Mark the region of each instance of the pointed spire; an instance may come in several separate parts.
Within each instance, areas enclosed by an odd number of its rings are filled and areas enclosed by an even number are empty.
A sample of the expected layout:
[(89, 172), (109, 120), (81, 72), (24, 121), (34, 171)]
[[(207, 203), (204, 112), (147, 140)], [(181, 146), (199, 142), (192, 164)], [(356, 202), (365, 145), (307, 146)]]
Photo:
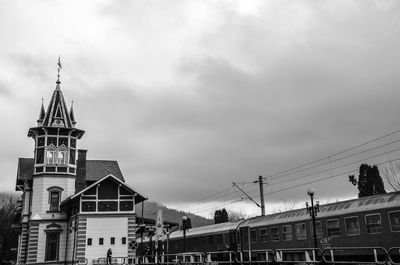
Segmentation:
[(45, 111), (43, 102), (44, 100), (42, 96), (42, 102), (40, 111), (39, 118), (37, 121), (38, 122), (38, 126), (40, 126), (44, 123), (43, 122), (45, 115)]
[(76, 122), (75, 120), (73, 108), (74, 101), (72, 99), (71, 104), (70, 112), (69, 114), (71, 122), (73, 126), (74, 128), (76, 123)]
[(62, 68), (60, 56), (59, 56), (57, 64), (58, 66), (58, 72), (56, 84), (57, 84), (56, 87), (56, 91), (60, 91), (60, 71)]

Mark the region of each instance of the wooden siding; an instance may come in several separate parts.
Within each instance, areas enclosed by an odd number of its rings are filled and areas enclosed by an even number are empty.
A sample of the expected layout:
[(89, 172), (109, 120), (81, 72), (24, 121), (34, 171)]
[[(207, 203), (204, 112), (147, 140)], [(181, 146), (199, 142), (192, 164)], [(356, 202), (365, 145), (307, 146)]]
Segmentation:
[(79, 259), (84, 259), (86, 256), (86, 248), (85, 250), (86, 242), (86, 237), (87, 223), (87, 219), (83, 217), (78, 217), (77, 220), (77, 226), (76, 224), (77, 230), (77, 236), (75, 244), (76, 252), (76, 258)]
[[(86, 257), (88, 260), (88, 264), (92, 263), (93, 259), (103, 258), (106, 257), (107, 250), (110, 248), (112, 249), (113, 257), (128, 257), (128, 241), (126, 244), (122, 244), (122, 237), (128, 238), (128, 216), (122, 217), (109, 216), (107, 217), (94, 217), (88, 216), (87, 219), (86, 242), (82, 242), (85, 246), (87, 242), (87, 238), (92, 238), (92, 246), (86, 246)], [(115, 237), (115, 244), (112, 245), (110, 241), (111, 237)], [(104, 241), (103, 245), (99, 245), (99, 238), (103, 238)]]
[(129, 248), (129, 242), (133, 242), (136, 241), (136, 233), (135, 235), (136, 227), (136, 218), (135, 216), (132, 216), (128, 217), (128, 230), (127, 245), (128, 253), (128, 257), (132, 257), (135, 255), (135, 251)]
[(29, 241), (28, 250), (27, 261), (28, 263), (32, 263), (37, 261), (37, 256), (38, 242), (39, 224), (32, 224), (30, 225), (29, 234)]

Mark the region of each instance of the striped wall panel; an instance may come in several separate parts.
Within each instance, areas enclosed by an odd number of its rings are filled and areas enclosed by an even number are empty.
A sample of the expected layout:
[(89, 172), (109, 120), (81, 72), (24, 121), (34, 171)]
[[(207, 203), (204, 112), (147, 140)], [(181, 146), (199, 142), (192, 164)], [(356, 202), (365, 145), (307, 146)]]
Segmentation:
[(136, 239), (135, 229), (136, 225), (136, 218), (135, 216), (131, 216), (129, 217), (128, 218), (128, 237), (127, 241), (128, 253), (128, 257), (132, 257), (135, 255), (135, 251), (134, 251), (130, 248), (129, 247), (129, 242), (137, 240)]
[(77, 230), (76, 249), (76, 258), (79, 259), (84, 259), (85, 257), (86, 237), (87, 223), (87, 219), (83, 217), (79, 217), (78, 219)]
[(22, 230), (20, 236), (20, 243), (19, 250), (18, 263), (24, 263), (26, 262), (28, 243), (28, 228), (27, 224), (23, 224), (22, 226)]
[(31, 223), (30, 227), (29, 236), (28, 253), (27, 258), (27, 262), (29, 263), (36, 262), (37, 260), (37, 256), (38, 240), (39, 228), (39, 224), (37, 224)]

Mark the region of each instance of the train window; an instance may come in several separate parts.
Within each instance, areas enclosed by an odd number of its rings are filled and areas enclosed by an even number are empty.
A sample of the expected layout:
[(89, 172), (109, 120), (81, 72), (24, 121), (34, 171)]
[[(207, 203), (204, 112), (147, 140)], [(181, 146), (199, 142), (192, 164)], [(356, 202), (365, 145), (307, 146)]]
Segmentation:
[(292, 226), (290, 225), (284, 225), (282, 226), (282, 230), (283, 240), (286, 241), (291, 241), (292, 239)]
[(358, 235), (360, 234), (360, 230), (359, 221), (357, 216), (352, 216), (354, 217), (348, 217), (344, 218), (346, 231), (346, 234), (350, 236), (354, 235)]
[(268, 230), (265, 228), (261, 229), (259, 231), (259, 237), (261, 242), (267, 242), (269, 240), (268, 235)]
[(307, 235), (306, 237), (306, 227), (305, 223), (299, 223), (295, 225), (296, 237), (298, 239), (306, 239)]
[(389, 212), (389, 217), (391, 229), (392, 232), (400, 232), (400, 211), (392, 211), (394, 212)]
[(271, 233), (272, 241), (279, 241), (280, 239), (279, 232), (279, 228), (277, 227), (271, 227)]
[[(317, 238), (322, 238), (323, 236), (322, 226), (320, 221), (316, 221), (315, 223), (316, 229), (316, 234)], [(310, 226), (310, 233), (313, 238), (313, 224), (311, 221)]]
[(379, 213), (375, 213), (377, 214), (371, 214), (365, 215), (365, 219), (367, 228), (367, 233), (370, 234), (375, 234), (382, 233), (382, 226), (381, 217)]
[(222, 234), (218, 234), (217, 236), (216, 234), (216, 239), (217, 245), (219, 245), (223, 244), (223, 235)]
[(250, 242), (253, 243), (257, 243), (257, 234), (256, 230), (250, 230)]
[(330, 219), (326, 221), (327, 227), (327, 235), (330, 236), (340, 236), (340, 229), (339, 220), (337, 219)]
[(209, 245), (213, 245), (214, 243), (214, 239), (213, 235), (209, 235), (208, 238), (208, 243)]

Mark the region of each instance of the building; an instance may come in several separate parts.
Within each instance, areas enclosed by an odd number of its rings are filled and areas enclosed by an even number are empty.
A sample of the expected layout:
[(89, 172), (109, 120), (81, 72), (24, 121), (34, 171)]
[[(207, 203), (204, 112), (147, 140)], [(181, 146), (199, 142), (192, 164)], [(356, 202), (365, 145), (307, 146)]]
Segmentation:
[(73, 108), (68, 109), (63, 96), (58, 75), (56, 86), (46, 112), (42, 102), (37, 126), (29, 129), (28, 134), (34, 141), (34, 158), (19, 158), (16, 185), (16, 189), (23, 192), (22, 198), (21, 223), (17, 262), (29, 264), (67, 264), (77, 260), (91, 264), (99, 258), (105, 258), (108, 248), (112, 249), (113, 257), (132, 257), (135, 251), (130, 248), (130, 242), (135, 242), (135, 232), (136, 222), (135, 205), (147, 199), (127, 185), (119, 167), (117, 161), (101, 160), (86, 160), (86, 150), (78, 150), (78, 142), (83, 137), (85, 132), (77, 128)]

